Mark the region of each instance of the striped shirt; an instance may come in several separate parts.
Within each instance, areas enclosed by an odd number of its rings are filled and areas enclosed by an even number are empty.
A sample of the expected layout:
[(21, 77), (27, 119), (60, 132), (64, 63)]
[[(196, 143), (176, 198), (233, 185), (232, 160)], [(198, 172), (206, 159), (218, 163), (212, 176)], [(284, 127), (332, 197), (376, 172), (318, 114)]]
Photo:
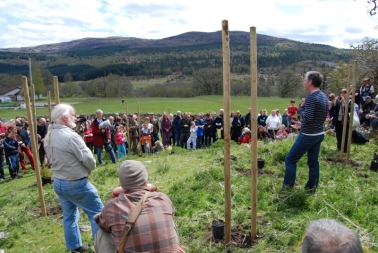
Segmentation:
[(326, 96), (322, 91), (318, 90), (311, 93), (306, 97), (304, 106), (301, 106), (298, 111), (301, 119), (301, 133), (305, 135), (318, 135), (324, 133), (324, 124), (328, 111), (328, 100)]
[[(174, 208), (169, 197), (162, 193), (158, 192), (151, 192), (143, 206), (141, 212), (128, 236), (124, 252), (178, 252), (178, 237), (173, 220)], [(99, 216), (95, 216), (96, 221), (101, 229), (112, 232), (116, 247), (123, 235), (124, 225), (135, 206), (143, 196), (146, 190), (143, 187), (133, 188), (124, 194), (120, 194), (117, 198), (110, 199), (102, 211)]]

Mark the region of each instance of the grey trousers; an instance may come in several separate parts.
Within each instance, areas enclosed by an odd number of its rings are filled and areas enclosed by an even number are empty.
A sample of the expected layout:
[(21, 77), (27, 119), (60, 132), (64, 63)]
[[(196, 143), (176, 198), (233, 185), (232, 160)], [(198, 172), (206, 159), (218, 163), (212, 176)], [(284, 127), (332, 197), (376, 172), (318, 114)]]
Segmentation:
[(96, 233), (96, 235), (94, 240), (95, 252), (98, 253), (114, 253), (116, 248), (113, 238), (112, 234), (101, 229)]

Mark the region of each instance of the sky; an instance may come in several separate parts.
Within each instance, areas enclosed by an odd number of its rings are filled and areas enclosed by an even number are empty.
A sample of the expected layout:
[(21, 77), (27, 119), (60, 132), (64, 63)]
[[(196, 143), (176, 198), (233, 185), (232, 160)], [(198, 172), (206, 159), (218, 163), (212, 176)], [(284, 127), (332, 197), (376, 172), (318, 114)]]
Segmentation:
[(207, 32), (218, 31), (222, 29), (222, 20), (228, 20), (230, 31), (242, 31), (249, 32), (251, 26), (256, 27), (257, 33), (304, 42), (325, 44), (340, 48), (349, 48), (351, 44), (358, 44), (364, 37), (377, 38), (378, 14), (372, 17), (368, 13), (369, 5), (366, 0), (234, 0), (192, 0), (188, 1), (168, 0), (157, 1), (153, 0), (0, 0), (0, 48), (25, 47), (54, 43), (65, 42), (88, 37), (108, 37), (112, 36), (131, 37), (150, 39), (160, 39), (192, 31)]

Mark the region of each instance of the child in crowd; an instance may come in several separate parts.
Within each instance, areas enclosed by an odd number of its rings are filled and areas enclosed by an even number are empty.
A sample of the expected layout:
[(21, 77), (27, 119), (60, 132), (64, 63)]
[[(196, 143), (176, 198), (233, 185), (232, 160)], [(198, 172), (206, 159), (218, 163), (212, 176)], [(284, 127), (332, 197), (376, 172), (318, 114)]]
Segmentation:
[(258, 130), (258, 135), (257, 133), (258, 140), (269, 140), (271, 138), (270, 134), (266, 131), (265, 127), (261, 125), (259, 125)]
[(85, 122), (86, 127), (86, 131), (84, 133), (84, 139), (86, 143), (86, 145), (93, 153), (93, 136), (92, 129), (93, 128), (89, 127), (88, 121)]
[(241, 144), (250, 143), (251, 141), (251, 133), (249, 128), (244, 128), (242, 135), (238, 138), (238, 140)]
[(193, 148), (191, 149), (196, 150), (197, 134), (198, 127), (196, 126), (194, 121), (191, 121), (190, 134), (190, 136), (187, 141), (187, 149), (190, 150), (191, 148), (190, 144), (192, 143)]
[(151, 141), (151, 130), (149, 127), (149, 125), (147, 125), (151, 123), (148, 122), (148, 124), (146, 123), (145, 123), (142, 125), (140, 141), (141, 143), (143, 152), (148, 153), (150, 153)]
[(6, 136), (3, 143), (4, 145), (5, 154), (7, 158), (9, 167), (9, 173), (12, 179), (22, 178), (22, 177), (19, 173), (19, 154), (18, 150), (19, 144), (15, 138), (15, 134), (16, 136), (14, 129), (16, 128), (9, 127), (7, 131), (7, 138)]
[(126, 151), (124, 141), (124, 132), (123, 134), (121, 126), (117, 126), (116, 128), (115, 139), (117, 147), (118, 159), (120, 159), (125, 156), (126, 156)]
[(288, 135), (286, 131), (285, 130), (285, 125), (283, 124), (281, 124), (278, 131), (277, 131), (276, 135), (276, 139), (283, 140), (281, 139), (286, 139)]
[(156, 141), (155, 144), (155, 145), (152, 150), (153, 153), (161, 152), (165, 150), (164, 147), (160, 141)]

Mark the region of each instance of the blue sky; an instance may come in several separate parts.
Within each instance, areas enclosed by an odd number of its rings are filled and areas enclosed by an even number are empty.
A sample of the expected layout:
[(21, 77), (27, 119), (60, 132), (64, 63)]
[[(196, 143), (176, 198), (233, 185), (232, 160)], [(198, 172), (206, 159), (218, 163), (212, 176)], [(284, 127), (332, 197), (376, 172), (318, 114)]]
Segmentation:
[(349, 48), (349, 44), (355, 44), (359, 42), (365, 37), (376, 38), (378, 32), (375, 28), (378, 23), (378, 15), (371, 17), (368, 13), (368, 5), (366, 1), (356, 0), (287, 0), (283, 1), (271, 0), (193, 0), (189, 1), (165, 0), (159, 1), (145, 0), (9, 0), (1, 0), (0, 5), (0, 48), (23, 47), (62, 42), (89, 37), (108, 37), (112, 36), (133, 37), (152, 39), (159, 39), (191, 31), (212, 32), (221, 30), (221, 20), (228, 19), (230, 30), (248, 32), (251, 26), (255, 26), (258, 33), (305, 42), (326, 44), (341, 48)]

